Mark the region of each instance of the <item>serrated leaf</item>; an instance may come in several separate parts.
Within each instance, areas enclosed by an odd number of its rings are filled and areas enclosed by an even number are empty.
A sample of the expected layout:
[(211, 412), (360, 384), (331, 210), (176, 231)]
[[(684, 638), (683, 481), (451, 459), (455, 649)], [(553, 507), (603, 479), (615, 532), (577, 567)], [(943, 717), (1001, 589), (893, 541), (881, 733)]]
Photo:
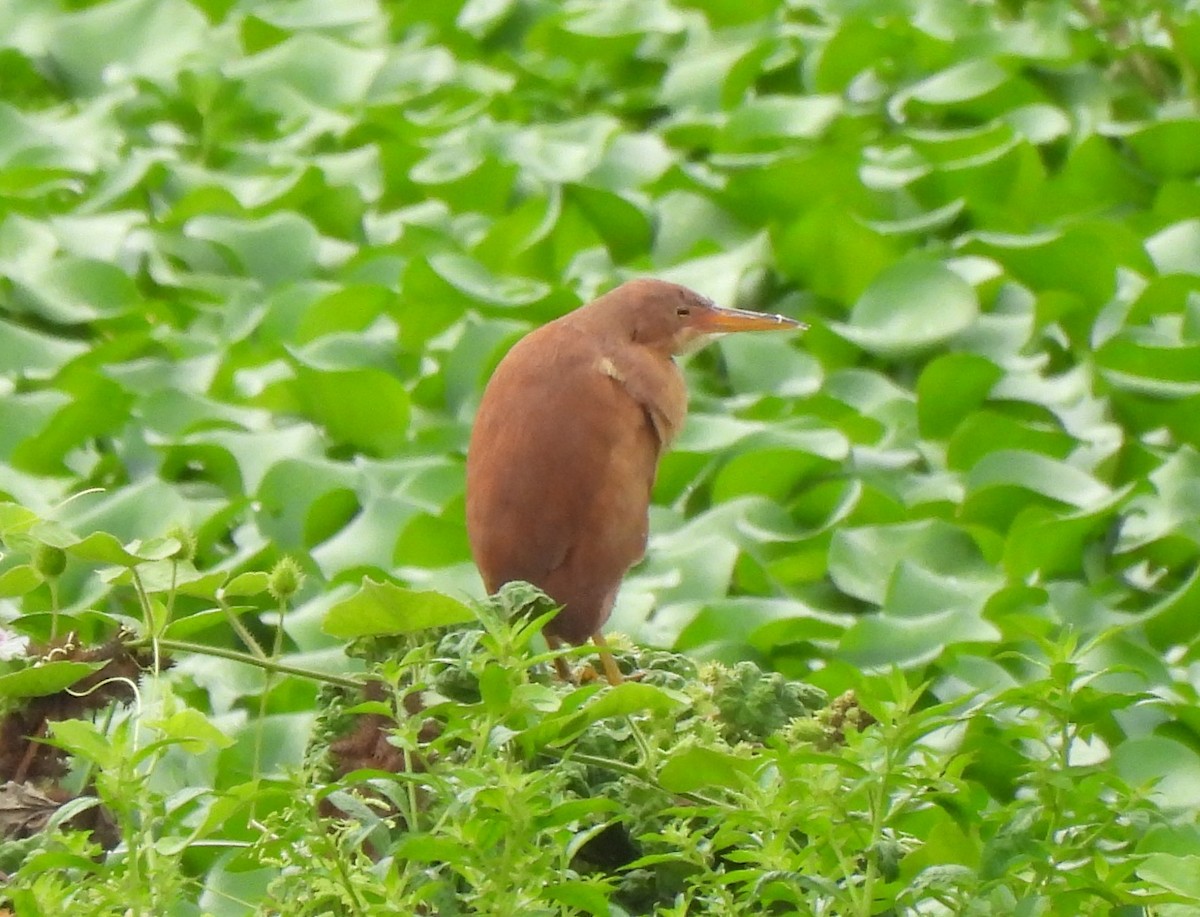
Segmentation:
[(664, 789), (676, 793), (687, 793), (714, 787), (740, 789), (761, 765), (759, 761), (704, 746), (692, 746), (672, 755), (659, 771), (658, 778)]

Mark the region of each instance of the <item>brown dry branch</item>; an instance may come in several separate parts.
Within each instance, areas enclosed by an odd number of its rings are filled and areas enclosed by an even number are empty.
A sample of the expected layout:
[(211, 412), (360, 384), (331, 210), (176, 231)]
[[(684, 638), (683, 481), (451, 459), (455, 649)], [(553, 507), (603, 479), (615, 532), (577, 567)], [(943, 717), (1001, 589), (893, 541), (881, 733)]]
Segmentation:
[(18, 783), (61, 777), (67, 770), (66, 751), (41, 742), (49, 733), (49, 724), (56, 721), (81, 718), (114, 702), (128, 703), (134, 696), (133, 686), (142, 672), (153, 661), (150, 649), (131, 650), (119, 634), (97, 648), (74, 644), (70, 636), (51, 645), (30, 648), (29, 655), (57, 661), (104, 662), (103, 666), (63, 690), (53, 694), (25, 699), (22, 705), (10, 710), (0, 721), (0, 780)]

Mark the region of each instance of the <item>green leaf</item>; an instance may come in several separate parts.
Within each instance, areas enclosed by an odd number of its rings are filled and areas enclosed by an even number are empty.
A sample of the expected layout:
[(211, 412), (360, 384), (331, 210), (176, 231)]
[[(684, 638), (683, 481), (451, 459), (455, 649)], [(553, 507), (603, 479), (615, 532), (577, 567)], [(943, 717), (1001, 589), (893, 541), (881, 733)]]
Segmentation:
[(926, 365), (917, 381), (918, 419), (922, 435), (929, 438), (947, 438), (967, 416), (983, 404), (995, 383), (1003, 376), (1002, 370), (989, 360), (971, 353), (955, 353), (937, 357)]
[(692, 746), (672, 755), (659, 771), (658, 778), (663, 788), (673, 793), (690, 793), (712, 787), (721, 787), (740, 790), (762, 764), (758, 761), (719, 750), (702, 746)]
[(88, 351), (88, 344), (60, 338), (34, 330), (24, 328), (0, 318), (0, 373), (8, 377), (18, 374), (34, 378), (44, 378), (54, 375), (65, 363)]
[(192, 4), (178, 0), (112, 0), (74, 13), (57, 17), (50, 31), (48, 53), (54, 60), (58, 71), (83, 94), (99, 93), (105, 86), (105, 77), (116, 61), (126, 77), (133, 74), (160, 78), (173, 74), (185, 56), (203, 47), (207, 26), (205, 19)]
[(88, 721), (73, 719), (52, 721), (49, 725), (53, 744), (63, 747), (72, 754), (94, 763), (100, 767), (107, 768), (114, 766), (117, 753), (113, 739), (103, 733), (98, 726)]
[(251, 571), (235, 576), (221, 589), (223, 596), (228, 597), (259, 595), (266, 591), (270, 580), (270, 575), (262, 571)]
[(193, 708), (184, 708), (162, 720), (153, 721), (149, 724), (161, 732), (165, 741), (180, 745), (191, 754), (201, 754), (211, 749), (227, 748), (233, 744), (233, 740), (224, 734), (201, 712)]
[(957, 576), (975, 572), (986, 575), (992, 568), (983, 562), (977, 545), (966, 532), (940, 520), (925, 520), (902, 524), (839, 529), (834, 535), (829, 551), (829, 573), (838, 588), (849, 595), (881, 605), (885, 602), (887, 584), (899, 564), (906, 560), (920, 564), (931, 572)]
[(1179, 222), (1165, 228), (1145, 240), (1145, 247), (1159, 273), (1165, 275), (1179, 273), (1200, 276), (1200, 220), (1194, 219)]
[(895, 96), (889, 105), (889, 109), (898, 122), (904, 120), (904, 107), (911, 101), (932, 105), (947, 105), (974, 99), (993, 91), (1009, 78), (1007, 71), (995, 61), (987, 59), (977, 59), (956, 64), (917, 83)]
[(357, 47), (314, 32), (300, 31), (276, 45), (250, 57), (233, 61), (229, 69), (231, 75), (244, 80), (252, 93), (279, 111), (294, 110), (299, 98), (332, 108), (347, 104), (365, 102), (372, 84), (388, 57), (383, 49)]
[(722, 136), (737, 145), (766, 138), (816, 138), (821, 136), (842, 110), (841, 98), (832, 95), (778, 96), (769, 95), (752, 98), (730, 113)]
[(296, 369), (298, 393), (305, 412), (324, 427), (334, 440), (373, 455), (384, 455), (398, 450), (407, 439), (410, 410), (410, 398), (402, 383), (391, 374), (373, 369), (329, 371), (298, 365)]
[(297, 213), (279, 212), (258, 220), (250, 220), (211, 215), (197, 216), (188, 223), (185, 231), (189, 237), (217, 243), (233, 257), (235, 267), (268, 286), (299, 280), (312, 275), (316, 269), (318, 233), (310, 222)]
[(1200, 169), (1200, 119), (1192, 118), (1156, 120), (1127, 136), (1125, 140), (1137, 155), (1143, 165), (1158, 176), (1172, 178), (1192, 178)]
[(849, 323), (831, 323), (831, 327), (840, 335), (865, 350), (877, 355), (894, 358), (914, 355), (948, 341), (975, 321), (979, 306), (973, 288), (957, 274), (939, 263), (914, 259), (898, 263), (882, 272), (852, 308)]
[(1154, 795), (1167, 807), (1178, 810), (1191, 809), (1200, 804), (1200, 760), (1193, 749), (1165, 736), (1149, 735), (1123, 741), (1113, 752), (1113, 762), (1117, 772), (1130, 786), (1151, 788)]
[(645, 213), (632, 202), (619, 194), (581, 184), (571, 184), (566, 187), (566, 200), (579, 209), (585, 219), (603, 240), (615, 262), (624, 263), (640, 255), (649, 249), (653, 238), (652, 226)]
[(588, 881), (577, 879), (549, 883), (545, 888), (545, 893), (549, 899), (562, 906), (596, 915), (612, 914), (608, 893), (596, 884), (599, 880)]
[(27, 531), (37, 522), (39, 517), (30, 510), (16, 503), (0, 502), (0, 534), (5, 535)]
[(177, 554), (183, 545), (175, 538), (161, 538), (132, 542), (128, 545), (122, 545), (118, 539), (107, 532), (100, 531), (69, 544), (58, 545), (72, 555), (86, 561), (132, 567), (147, 561), (165, 560)]
[(326, 614), (323, 624), (324, 632), (340, 639), (350, 639), (366, 636), (396, 635), (413, 633), (432, 628), (464, 623), (476, 619), (470, 607), (448, 596), (435, 592), (410, 590), (390, 583), (374, 581), (368, 578), (354, 595), (333, 605)]
[(1156, 887), (1192, 899), (1192, 903), (1200, 903), (1200, 856), (1194, 854), (1181, 856), (1165, 853), (1151, 853), (1138, 864), (1138, 873), (1141, 878)]
[(972, 470), (968, 476), (968, 503), (973, 495), (992, 487), (1019, 487), (1081, 509), (1092, 508), (1108, 500), (1112, 492), (1108, 487), (1089, 474), (1064, 462), (1058, 461), (1037, 453), (1019, 450), (999, 450), (984, 457)]
[(52, 661), (0, 675), (0, 697), (14, 699), (44, 696), (57, 693), (72, 685), (89, 674), (103, 667), (105, 662)]
[[(594, 688), (582, 688), (563, 702), (565, 712), (548, 717), (536, 725), (519, 733), (519, 738), (528, 748), (537, 749), (547, 745), (557, 746), (573, 739), (588, 726), (607, 718), (643, 713), (659, 716), (665, 716), (680, 708), (684, 702), (677, 695), (653, 685), (627, 681), (596, 692)], [(588, 702), (580, 710), (573, 709), (580, 696), (588, 698)]]
[(25, 594), (40, 585), (44, 580), (43, 576), (30, 564), (21, 564), (4, 571), (0, 576), (0, 597), (12, 597)]

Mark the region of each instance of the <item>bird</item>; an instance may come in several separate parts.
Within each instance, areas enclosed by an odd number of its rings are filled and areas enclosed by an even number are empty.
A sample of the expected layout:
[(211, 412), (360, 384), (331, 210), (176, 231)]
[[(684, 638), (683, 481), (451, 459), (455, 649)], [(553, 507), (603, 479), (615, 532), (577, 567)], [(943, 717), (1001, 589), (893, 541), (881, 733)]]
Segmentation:
[[(783, 316), (720, 307), (688, 287), (656, 279), (634, 279), (523, 336), (501, 359), (484, 389), (470, 435), (466, 461), (466, 526), (472, 555), (489, 594), (511, 581), (525, 581), (543, 590), (561, 609), (543, 630), (551, 649), (594, 641), (608, 683), (616, 685), (623, 679), (601, 633), (627, 570), (643, 557), (647, 545), (651, 494), (660, 460), (680, 431), (687, 413), (687, 389), (675, 357), (698, 349), (718, 334), (741, 331), (803, 329), (807, 326)], [(570, 677), (561, 654), (555, 660), (560, 675)]]

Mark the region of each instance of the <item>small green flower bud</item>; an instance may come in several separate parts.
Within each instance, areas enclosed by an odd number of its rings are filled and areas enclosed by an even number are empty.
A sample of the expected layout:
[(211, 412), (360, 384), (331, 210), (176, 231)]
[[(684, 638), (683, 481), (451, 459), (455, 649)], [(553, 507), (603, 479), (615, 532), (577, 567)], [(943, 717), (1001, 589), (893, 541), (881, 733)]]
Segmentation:
[(268, 586), (268, 593), (278, 601), (283, 601), (294, 595), (302, 586), (305, 577), (298, 563), (292, 557), (284, 557), (279, 560), (271, 571)]
[(184, 561), (194, 561), (197, 549), (197, 538), (194, 532), (181, 526), (174, 526), (167, 533), (167, 537), (173, 538), (179, 541), (181, 546), (174, 556), (174, 559)]
[(45, 544), (39, 543), (33, 552), (32, 565), (44, 578), (53, 578), (62, 574), (65, 569), (67, 557), (64, 551), (60, 548)]

